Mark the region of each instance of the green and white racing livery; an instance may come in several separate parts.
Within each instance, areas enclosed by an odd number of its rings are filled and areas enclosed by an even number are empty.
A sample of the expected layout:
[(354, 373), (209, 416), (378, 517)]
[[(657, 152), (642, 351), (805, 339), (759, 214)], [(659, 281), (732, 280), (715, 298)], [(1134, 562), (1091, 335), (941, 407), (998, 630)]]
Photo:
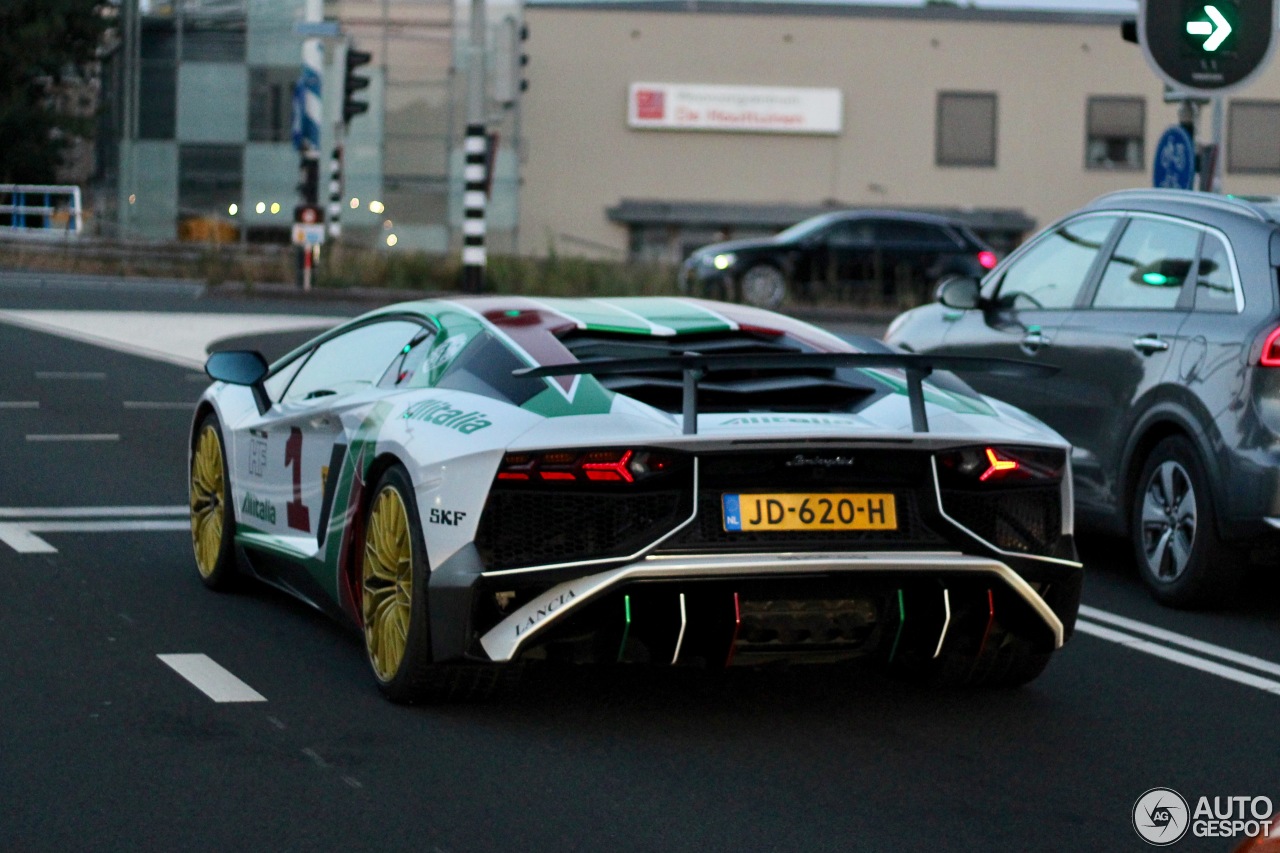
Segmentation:
[(869, 339), (849, 342), (792, 318), (743, 306), (676, 298), (556, 299), (489, 297), (400, 303), (345, 322), (269, 366), (256, 352), (215, 352), (206, 368), (215, 381), (197, 404), (191, 439), (191, 509), (197, 568), (206, 584), (219, 589), (254, 575), (360, 628), (378, 686), (397, 701), (483, 696), (529, 661), (744, 665), (778, 659), (821, 662), (870, 655), (902, 673), (948, 682), (1017, 683), (1034, 677), (1072, 632), (1082, 571), (1075, 559), (1067, 446), (1058, 435), (1021, 411), (973, 392), (946, 369), (1021, 369), (1016, 363), (957, 365), (903, 355)]

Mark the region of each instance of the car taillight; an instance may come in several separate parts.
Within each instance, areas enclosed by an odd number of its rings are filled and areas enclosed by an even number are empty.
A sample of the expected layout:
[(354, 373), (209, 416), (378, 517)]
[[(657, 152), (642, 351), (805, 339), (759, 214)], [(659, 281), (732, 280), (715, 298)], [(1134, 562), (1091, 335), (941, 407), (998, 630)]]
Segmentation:
[(996, 266), (997, 258), (994, 252), (986, 250), (979, 252), (977, 256), (978, 262), (983, 269), (990, 270)]
[(946, 481), (943, 485), (978, 486), (1008, 482), (1041, 483), (1059, 482), (1062, 478), (1065, 466), (1065, 456), (1061, 451), (1036, 448), (1015, 448), (1000, 446), (980, 446), (959, 449), (938, 454), (937, 458), (940, 477)]
[(511, 482), (597, 482), (634, 483), (665, 472), (673, 466), (675, 457), (659, 452), (626, 448), (622, 449), (564, 450), (506, 454), (498, 469), (497, 480)]
[(1280, 367), (1280, 326), (1269, 334), (1265, 340), (1262, 349), (1260, 361), (1260, 366), (1271, 367)]

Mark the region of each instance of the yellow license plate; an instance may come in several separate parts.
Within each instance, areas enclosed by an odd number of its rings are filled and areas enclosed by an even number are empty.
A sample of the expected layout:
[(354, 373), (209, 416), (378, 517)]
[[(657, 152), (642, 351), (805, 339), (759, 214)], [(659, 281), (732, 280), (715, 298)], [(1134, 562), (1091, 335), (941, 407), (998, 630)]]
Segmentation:
[(811, 493), (799, 494), (777, 493), (727, 493), (722, 495), (723, 521), (725, 531), (897, 530), (895, 495), (890, 493)]

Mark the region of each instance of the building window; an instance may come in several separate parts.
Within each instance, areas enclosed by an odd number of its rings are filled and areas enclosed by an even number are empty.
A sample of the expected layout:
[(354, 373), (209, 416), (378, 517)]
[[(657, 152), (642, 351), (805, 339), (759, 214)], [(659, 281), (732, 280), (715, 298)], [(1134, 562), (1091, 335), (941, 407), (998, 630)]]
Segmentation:
[(1228, 121), (1227, 166), (1229, 171), (1239, 173), (1280, 173), (1280, 136), (1275, 132), (1280, 120), (1280, 101), (1231, 101), (1229, 109)]
[(252, 142), (286, 142), (291, 140), (292, 106), (293, 89), (298, 77), (298, 67), (251, 67), (249, 73), (248, 139)]
[(237, 145), (184, 144), (179, 147), (178, 202), (180, 219), (222, 217), (228, 214), (230, 204), (240, 204), (243, 191), (243, 166), (242, 147)]
[(188, 15), (184, 20), (182, 38), (182, 60), (190, 62), (212, 62), (235, 63), (244, 61), (246, 53), (246, 21), (242, 14), (228, 14)]
[(996, 141), (997, 97), (995, 93), (939, 92), (937, 103), (936, 161), (938, 166), (992, 167), (996, 166)]
[(1135, 97), (1090, 96), (1087, 101), (1085, 166), (1089, 169), (1124, 170), (1139, 170), (1143, 168), (1145, 113), (1145, 99)]
[(144, 19), (141, 28), (138, 86), (140, 95), (138, 99), (138, 137), (155, 141), (175, 138), (177, 93), (177, 33), (172, 21)]

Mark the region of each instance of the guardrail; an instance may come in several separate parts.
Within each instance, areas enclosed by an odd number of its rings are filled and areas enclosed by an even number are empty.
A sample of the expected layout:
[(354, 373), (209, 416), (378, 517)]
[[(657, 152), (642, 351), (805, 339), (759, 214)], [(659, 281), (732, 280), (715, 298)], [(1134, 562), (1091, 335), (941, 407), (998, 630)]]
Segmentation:
[(72, 185), (46, 185), (0, 184), (0, 233), (14, 236), (43, 238), (81, 235), (83, 226), (83, 213), (80, 187)]

